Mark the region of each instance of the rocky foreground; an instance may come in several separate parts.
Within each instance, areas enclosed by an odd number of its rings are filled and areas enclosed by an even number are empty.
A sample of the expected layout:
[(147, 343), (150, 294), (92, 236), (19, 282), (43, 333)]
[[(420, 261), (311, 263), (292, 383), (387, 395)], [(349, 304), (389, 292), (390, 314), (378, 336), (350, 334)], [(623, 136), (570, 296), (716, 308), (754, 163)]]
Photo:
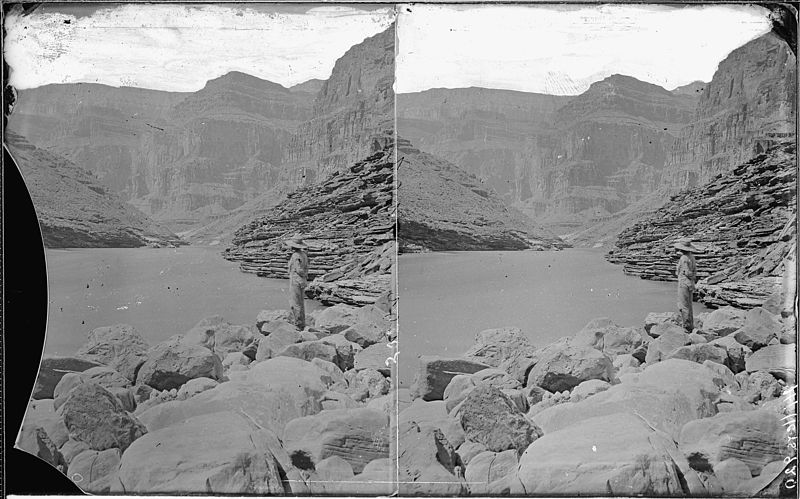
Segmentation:
[(359, 308), (339, 304), (307, 317), (311, 326), (300, 332), (286, 321), (288, 311), (263, 311), (252, 324), (231, 325), (218, 316), (205, 319), (185, 334), (151, 346), (132, 327), (123, 324), (95, 329), (74, 357), (44, 358), (17, 446), (56, 466), (86, 492), (138, 494), (219, 494), (298, 495), (356, 493), (370, 495), (387, 494), (394, 490), (389, 425), (393, 397), (389, 395), (391, 383), (386, 360), (393, 352), (387, 344), (394, 331), (389, 311), (371, 305)]
[(283, 243), (286, 238), (300, 233), (309, 247), (309, 279), (314, 279), (307, 291), (308, 296), (326, 303), (346, 303), (361, 305), (373, 303), (391, 290), (391, 269), (394, 258), (394, 243), (395, 225), (392, 217), (394, 178), (394, 144), (390, 134), (373, 136), (373, 150), (367, 158), (348, 167), (338, 170), (321, 182), (295, 191), (276, 207), (239, 229), (234, 235), (231, 246), (223, 255), (226, 259), (239, 262), (241, 270), (272, 278), (287, 278), (287, 267), (290, 251)]
[(671, 245), (678, 239), (688, 237), (694, 239), (696, 245), (704, 250), (697, 258), (699, 301), (714, 307), (732, 305), (742, 308), (753, 308), (781, 287), (785, 276), (793, 270), (796, 251), (796, 146), (794, 140), (777, 144), (758, 156), (698, 188), (686, 190), (672, 197), (668, 203), (620, 233), (616, 246), (607, 256), (608, 260), (622, 265), (626, 274), (654, 280), (675, 280), (674, 270), (677, 256)]
[(390, 371), (392, 324), (386, 308), (337, 305), (309, 316), (311, 326), (300, 332), (285, 321), (286, 311), (263, 311), (252, 325), (231, 325), (218, 317), (206, 318), (185, 334), (150, 347), (130, 326), (120, 325), (96, 329), (74, 358), (45, 358), (17, 445), (58, 467), (88, 493), (360, 495), (473, 495), (776, 496), (787, 493), (787, 478), (793, 467), (794, 410), (796, 335), (793, 317), (780, 312), (781, 296), (773, 296), (761, 306), (747, 311), (728, 307), (698, 316), (691, 335), (678, 326), (676, 313), (650, 313), (639, 326), (622, 327), (605, 318), (594, 319), (577, 334), (538, 348), (517, 327), (479, 331), (473, 344), (460, 358), (421, 357), (412, 389), (395, 389)]

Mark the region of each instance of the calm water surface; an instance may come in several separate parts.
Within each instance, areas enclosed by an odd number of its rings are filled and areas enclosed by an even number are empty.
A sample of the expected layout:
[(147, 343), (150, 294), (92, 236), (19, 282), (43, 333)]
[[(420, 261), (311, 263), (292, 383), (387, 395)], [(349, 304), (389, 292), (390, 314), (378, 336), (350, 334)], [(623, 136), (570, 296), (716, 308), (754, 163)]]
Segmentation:
[[(86, 342), (87, 333), (97, 327), (121, 323), (132, 324), (150, 343), (156, 343), (178, 333), (184, 333), (206, 316), (220, 315), (233, 324), (254, 323), (260, 309), (288, 309), (286, 294), (287, 280), (267, 279), (240, 272), (237, 264), (224, 260), (218, 247), (183, 247), (179, 248), (91, 249), (46, 250), (49, 300), (45, 354), (70, 355)], [(307, 312), (321, 307), (318, 303), (306, 300)]]
[[(561, 337), (575, 334), (590, 320), (597, 317), (608, 317), (621, 325), (639, 325), (650, 311), (671, 311), (676, 309), (676, 284), (643, 280), (625, 276), (621, 267), (605, 262), (603, 249), (569, 249), (550, 252), (462, 252), (401, 255), (399, 259), (399, 300), (400, 372), (401, 384), (407, 385), (412, 379), (418, 355), (457, 356), (464, 353), (472, 343), (477, 332), (490, 328), (513, 326), (520, 328), (535, 345), (544, 345)], [(707, 310), (703, 305), (695, 303), (695, 314)]]

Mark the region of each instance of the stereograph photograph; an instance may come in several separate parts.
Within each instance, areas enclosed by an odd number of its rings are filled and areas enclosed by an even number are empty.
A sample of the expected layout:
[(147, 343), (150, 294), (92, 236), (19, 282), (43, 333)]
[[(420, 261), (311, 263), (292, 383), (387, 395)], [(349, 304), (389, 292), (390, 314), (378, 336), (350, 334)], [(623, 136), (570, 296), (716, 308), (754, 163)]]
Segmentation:
[[(791, 497), (797, 494), (796, 386), (797, 8), (789, 4), (413, 3), (47, 3), (4, 5), (4, 175), (19, 174), (35, 216), (46, 275), (43, 327), (44, 350), (24, 352), (38, 367), (36, 378), (12, 380), (22, 392), (20, 426), (6, 428), (9, 463), (31, 457), (74, 488), (48, 494), (207, 496)], [(22, 268), (23, 259), (5, 257), (4, 268)], [(4, 244), (14, 245), (14, 226), (6, 226)], [(4, 319), (21, 313), (6, 305)]]

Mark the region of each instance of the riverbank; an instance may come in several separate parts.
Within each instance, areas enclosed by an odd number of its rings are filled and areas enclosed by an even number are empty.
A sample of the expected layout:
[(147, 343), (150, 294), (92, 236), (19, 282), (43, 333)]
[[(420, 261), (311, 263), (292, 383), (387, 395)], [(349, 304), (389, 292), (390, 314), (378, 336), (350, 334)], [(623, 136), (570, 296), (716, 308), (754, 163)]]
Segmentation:
[[(675, 285), (671, 283), (648, 281), (624, 275), (618, 266), (605, 261), (603, 249), (586, 249), (568, 248), (560, 251), (482, 252), (452, 252), (401, 255), (398, 260), (399, 292), (399, 329), (403, 347), (400, 355), (411, 368), (400, 370), (401, 386), (408, 386), (414, 376), (410, 373), (419, 355), (459, 355), (472, 341), (476, 333), (485, 329), (510, 326), (521, 328), (533, 345), (542, 345), (577, 332), (593, 318), (605, 316), (620, 324), (633, 324), (642, 322), (649, 310), (675, 310)], [(703, 305), (695, 303), (695, 314), (709, 311)]]
[(16, 446), (56, 466), (85, 491), (90, 493), (233, 494), (284, 494), (299, 495), (344, 494), (386, 495), (393, 490), (394, 469), (390, 458), (390, 414), (394, 414), (391, 375), (393, 319), (389, 310), (370, 305), (359, 308), (342, 304), (308, 313), (306, 329), (300, 330), (289, 323), (287, 310), (264, 310), (246, 324), (231, 324), (218, 315), (204, 319), (187, 331), (152, 345), (132, 326), (120, 324), (94, 329), (74, 357), (45, 356)]

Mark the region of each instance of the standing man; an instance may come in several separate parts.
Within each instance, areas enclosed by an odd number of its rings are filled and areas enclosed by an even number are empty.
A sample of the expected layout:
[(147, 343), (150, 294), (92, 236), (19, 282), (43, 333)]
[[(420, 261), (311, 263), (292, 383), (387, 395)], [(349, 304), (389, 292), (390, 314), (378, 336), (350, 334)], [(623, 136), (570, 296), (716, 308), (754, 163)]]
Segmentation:
[(687, 240), (683, 240), (674, 244), (674, 248), (681, 252), (681, 256), (677, 265), (676, 272), (678, 283), (678, 288), (677, 305), (681, 320), (681, 324), (687, 333), (691, 333), (694, 328), (692, 303), (696, 277), (696, 266), (694, 254), (699, 252), (699, 248), (692, 245), (691, 241)]
[(293, 250), (288, 264), (289, 286), (290, 320), (299, 330), (305, 329), (304, 291), (307, 285), (308, 267), (307, 247), (303, 241), (299, 236), (295, 236), (287, 241), (286, 245)]

